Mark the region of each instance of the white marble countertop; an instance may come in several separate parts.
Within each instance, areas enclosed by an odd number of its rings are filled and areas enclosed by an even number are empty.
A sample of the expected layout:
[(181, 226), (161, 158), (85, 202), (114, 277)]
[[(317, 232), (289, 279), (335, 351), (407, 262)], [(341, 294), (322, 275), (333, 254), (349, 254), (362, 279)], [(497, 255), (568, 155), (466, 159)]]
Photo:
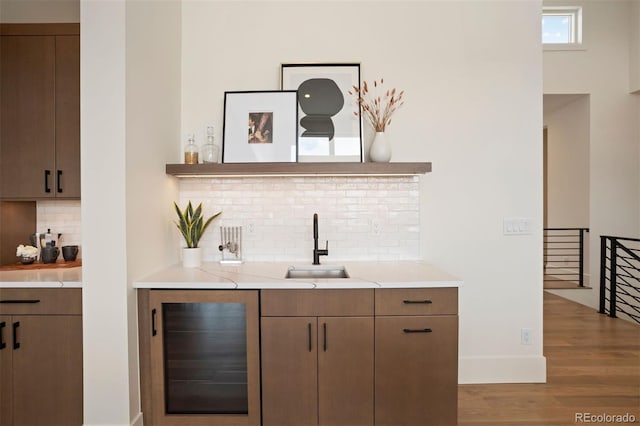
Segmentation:
[(72, 268), (40, 269), (35, 269), (8, 271), (4, 271), (0, 272), (0, 288), (78, 288), (82, 287), (82, 267), (74, 267)]
[(240, 264), (222, 264), (215, 262), (205, 263), (199, 268), (184, 268), (179, 265), (175, 265), (134, 282), (134, 288), (195, 289), (319, 289), (342, 288), (417, 288), (440, 287), (461, 287), (462, 281), (424, 261), (380, 261), (370, 262), (360, 261), (358, 262), (335, 262), (323, 264), (322, 267), (342, 266), (346, 268), (349, 278), (332, 278), (286, 279), (285, 275), (289, 267), (311, 267), (311, 265), (299, 262), (248, 262)]

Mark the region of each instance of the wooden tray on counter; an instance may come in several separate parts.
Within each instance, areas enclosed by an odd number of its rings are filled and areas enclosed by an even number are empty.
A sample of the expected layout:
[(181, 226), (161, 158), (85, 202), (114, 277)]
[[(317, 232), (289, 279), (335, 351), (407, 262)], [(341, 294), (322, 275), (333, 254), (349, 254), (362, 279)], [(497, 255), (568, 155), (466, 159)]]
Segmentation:
[(20, 262), (16, 262), (15, 264), (5, 265), (0, 266), (0, 271), (10, 271), (25, 270), (42, 269), (46, 269), (69, 268), (78, 267), (82, 265), (81, 259), (77, 259), (79, 260), (69, 262), (65, 261), (58, 261), (55, 263), (43, 263), (37, 262), (30, 264), (23, 264)]

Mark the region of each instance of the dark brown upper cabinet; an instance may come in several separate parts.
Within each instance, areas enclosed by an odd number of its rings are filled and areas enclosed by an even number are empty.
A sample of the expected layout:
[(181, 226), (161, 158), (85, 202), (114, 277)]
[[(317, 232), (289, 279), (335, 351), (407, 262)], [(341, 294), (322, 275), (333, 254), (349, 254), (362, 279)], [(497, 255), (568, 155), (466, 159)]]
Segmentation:
[(80, 51), (79, 24), (1, 24), (0, 29), (0, 98), (0, 198), (9, 200), (58, 199), (80, 199)]

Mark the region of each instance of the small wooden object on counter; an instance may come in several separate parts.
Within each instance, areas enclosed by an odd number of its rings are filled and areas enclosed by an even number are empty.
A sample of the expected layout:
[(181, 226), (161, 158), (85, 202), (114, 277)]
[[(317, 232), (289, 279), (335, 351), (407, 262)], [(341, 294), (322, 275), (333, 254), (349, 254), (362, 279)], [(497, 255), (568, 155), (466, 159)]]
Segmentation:
[(24, 270), (47, 269), (52, 269), (69, 268), (78, 267), (82, 266), (81, 258), (77, 260), (68, 262), (59, 260), (54, 263), (44, 263), (38, 262), (30, 264), (23, 264), (19, 262), (13, 264), (5, 265), (0, 266), (0, 271), (15, 271)]
[(22, 289), (0, 289), (0, 391), (0, 425), (6, 426), (19, 425), (58, 425), (81, 426), (83, 419), (82, 366), (82, 342), (81, 289)]

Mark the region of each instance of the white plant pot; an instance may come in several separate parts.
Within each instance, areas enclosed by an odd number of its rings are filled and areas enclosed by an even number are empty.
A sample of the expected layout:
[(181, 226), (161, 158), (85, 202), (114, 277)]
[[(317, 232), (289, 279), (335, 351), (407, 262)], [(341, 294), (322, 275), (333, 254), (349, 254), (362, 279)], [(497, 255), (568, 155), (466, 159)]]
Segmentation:
[(202, 260), (202, 255), (201, 248), (186, 248), (186, 247), (182, 249), (182, 261), (183, 267), (188, 268), (196, 268), (201, 266)]
[(375, 162), (389, 162), (391, 158), (391, 148), (390, 144), (386, 138), (384, 132), (376, 132), (376, 133), (370, 148), (369, 155), (370, 161)]

